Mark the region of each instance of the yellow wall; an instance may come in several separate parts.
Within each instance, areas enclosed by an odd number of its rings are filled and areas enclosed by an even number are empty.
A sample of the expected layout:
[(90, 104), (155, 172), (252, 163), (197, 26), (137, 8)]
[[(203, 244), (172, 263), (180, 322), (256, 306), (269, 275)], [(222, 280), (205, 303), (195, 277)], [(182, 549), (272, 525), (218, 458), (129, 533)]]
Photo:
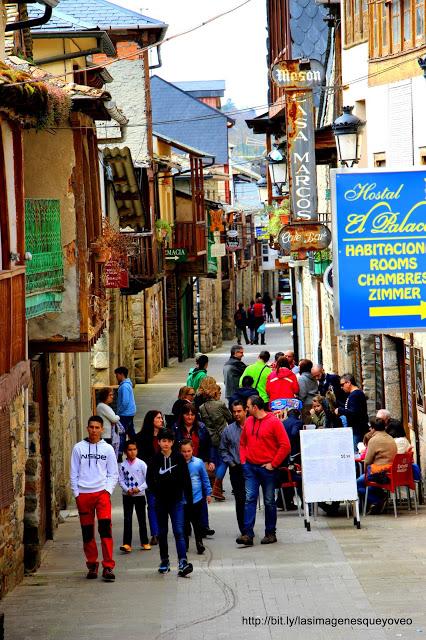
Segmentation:
[[(33, 53), (36, 64), (38, 64), (38, 60), (59, 55), (90, 49), (96, 47), (97, 43), (95, 38), (61, 38), (56, 39), (34, 39), (33, 44)], [(73, 59), (40, 65), (44, 69), (54, 74), (60, 74), (64, 73), (71, 74), (66, 77), (67, 82), (72, 82), (73, 65), (77, 64), (81, 68), (86, 68), (86, 61), (85, 56)]]

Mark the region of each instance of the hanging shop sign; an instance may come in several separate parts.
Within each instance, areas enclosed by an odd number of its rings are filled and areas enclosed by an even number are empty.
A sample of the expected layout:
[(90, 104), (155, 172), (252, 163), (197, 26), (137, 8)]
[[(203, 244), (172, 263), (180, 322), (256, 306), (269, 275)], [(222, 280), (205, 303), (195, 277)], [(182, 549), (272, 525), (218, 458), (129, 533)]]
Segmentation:
[(211, 257), (222, 257), (226, 255), (226, 247), (225, 243), (214, 243), (210, 245), (210, 251)]
[(289, 90), (285, 92), (286, 105), (287, 148), (289, 167), (289, 181), (290, 187), (292, 220), (314, 221), (318, 220), (317, 205), (317, 195), (315, 149), (314, 116), (313, 98), (312, 91)]
[(125, 288), (129, 287), (129, 274), (127, 270), (123, 268), (119, 262), (114, 260), (110, 260), (105, 263), (103, 273), (104, 273), (105, 285), (106, 288)]
[(239, 234), (237, 229), (230, 228), (226, 233), (226, 250), (231, 252), (238, 250), (242, 248), (240, 239)]
[(426, 171), (418, 169), (401, 171), (378, 170), (346, 170), (338, 169), (332, 171), (333, 205), (333, 273), (336, 309), (337, 327), (341, 333), (379, 333), (391, 331), (413, 332), (426, 329)]
[(309, 251), (319, 251), (328, 247), (331, 241), (331, 233), (327, 226), (321, 224), (307, 223), (305, 224), (297, 224), (284, 226), (280, 231), (278, 237), (278, 242), (285, 255), (289, 255), (293, 252), (297, 252), (300, 256), (304, 256)]
[(278, 86), (288, 89), (293, 88), (311, 88), (319, 86), (323, 83), (325, 76), (324, 66), (317, 60), (312, 59), (307, 61), (301, 62), (298, 60), (287, 60), (281, 61), (273, 65), (270, 72), (272, 81)]
[(325, 289), (328, 294), (333, 295), (334, 295), (333, 284), (333, 266), (331, 263), (326, 269), (323, 275), (323, 284)]

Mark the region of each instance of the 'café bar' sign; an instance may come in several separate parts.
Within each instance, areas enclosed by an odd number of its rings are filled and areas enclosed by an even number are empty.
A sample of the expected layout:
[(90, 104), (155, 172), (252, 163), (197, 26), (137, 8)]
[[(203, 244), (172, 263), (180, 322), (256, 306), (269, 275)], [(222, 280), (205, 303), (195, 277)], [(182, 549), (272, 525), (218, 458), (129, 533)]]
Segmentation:
[(292, 252), (298, 252), (303, 257), (309, 251), (317, 251), (322, 250), (328, 247), (331, 241), (331, 233), (327, 226), (319, 224), (306, 223), (308, 224), (300, 224), (290, 225), (282, 227), (278, 236), (278, 241), (285, 255), (289, 255)]

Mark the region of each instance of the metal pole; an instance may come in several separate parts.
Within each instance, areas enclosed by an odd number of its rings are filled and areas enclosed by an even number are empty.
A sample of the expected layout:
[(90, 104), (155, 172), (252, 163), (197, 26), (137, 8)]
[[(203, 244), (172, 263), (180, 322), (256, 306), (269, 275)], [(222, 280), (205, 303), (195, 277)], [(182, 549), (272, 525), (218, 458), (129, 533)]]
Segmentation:
[(197, 277), (196, 280), (196, 298), (197, 320), (197, 336), (198, 348), (198, 352), (201, 352), (201, 325), (200, 302), (200, 296), (199, 277)]

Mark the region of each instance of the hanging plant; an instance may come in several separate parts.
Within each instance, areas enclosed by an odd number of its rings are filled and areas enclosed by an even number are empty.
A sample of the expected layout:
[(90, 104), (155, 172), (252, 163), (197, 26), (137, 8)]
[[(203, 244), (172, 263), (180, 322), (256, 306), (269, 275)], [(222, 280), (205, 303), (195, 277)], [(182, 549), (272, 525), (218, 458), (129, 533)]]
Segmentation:
[(172, 227), (168, 221), (161, 219), (155, 220), (155, 226), (157, 238), (157, 241), (161, 243), (164, 241), (171, 239)]
[(133, 254), (134, 248), (133, 239), (125, 233), (120, 232), (120, 230), (114, 227), (108, 219), (103, 219), (102, 234), (96, 241), (91, 244), (91, 250), (95, 255), (98, 262), (105, 262), (111, 260), (119, 263), (123, 268), (127, 268), (128, 256)]
[(267, 228), (269, 235), (276, 239), (282, 227), (283, 226), (289, 223), (289, 218), (290, 214), (289, 207), (289, 202), (288, 198), (287, 198), (282, 200), (282, 201), (278, 207), (272, 205), (266, 208), (269, 219)]

